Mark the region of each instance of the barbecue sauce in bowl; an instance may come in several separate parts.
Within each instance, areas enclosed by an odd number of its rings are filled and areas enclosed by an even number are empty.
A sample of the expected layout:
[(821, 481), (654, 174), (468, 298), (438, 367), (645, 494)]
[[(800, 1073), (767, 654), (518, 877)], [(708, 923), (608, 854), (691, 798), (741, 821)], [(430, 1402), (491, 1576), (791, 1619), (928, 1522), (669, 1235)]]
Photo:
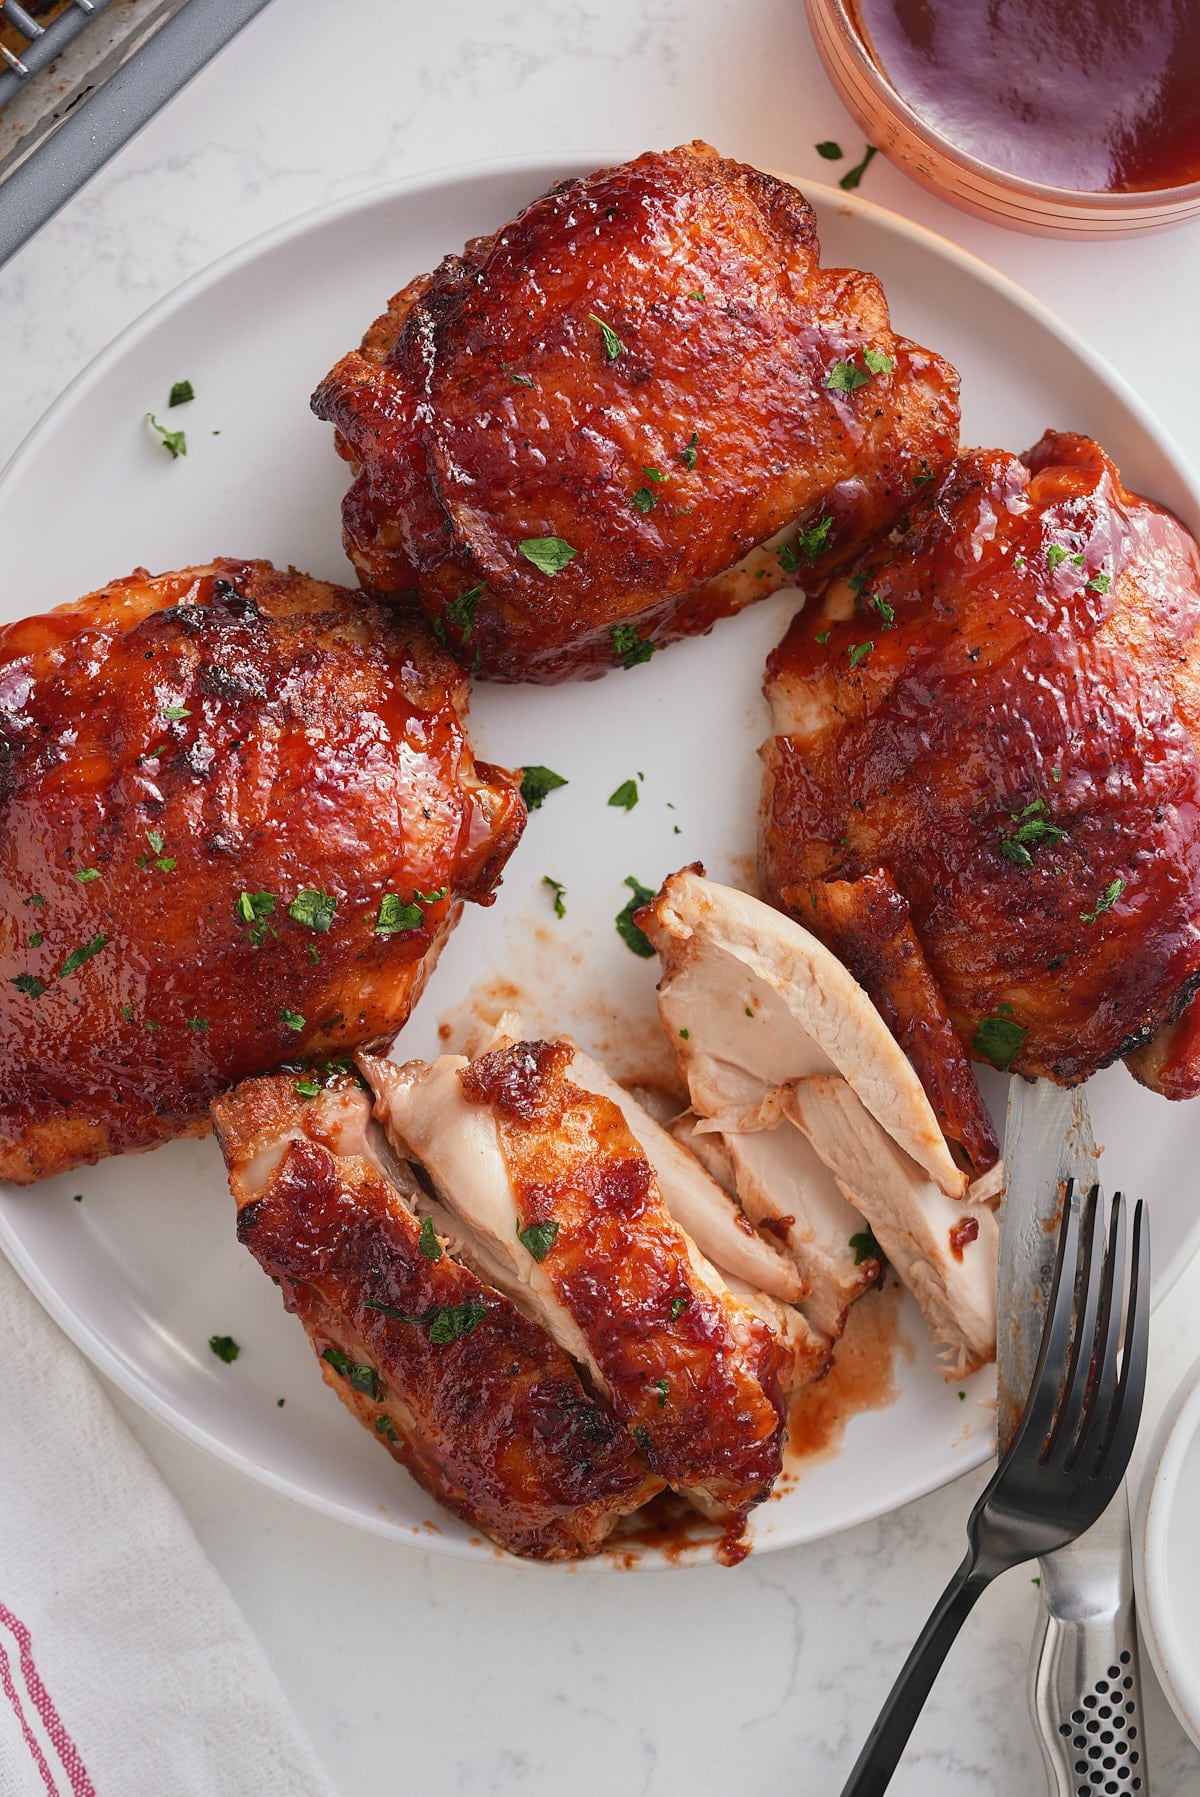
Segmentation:
[(880, 70), (896, 92), (928, 126), (957, 150), (1022, 180), (1078, 191), (1128, 193), (1160, 191), (1200, 180), (1200, 7), (1192, 0), (986, 0), (853, 0), (859, 32)]

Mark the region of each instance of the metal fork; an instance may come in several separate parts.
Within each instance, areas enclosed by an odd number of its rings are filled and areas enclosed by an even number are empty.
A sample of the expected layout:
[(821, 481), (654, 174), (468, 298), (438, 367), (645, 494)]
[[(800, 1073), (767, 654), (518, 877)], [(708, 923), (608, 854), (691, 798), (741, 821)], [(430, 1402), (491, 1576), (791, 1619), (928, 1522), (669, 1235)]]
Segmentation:
[(1140, 1419), (1147, 1367), (1149, 1304), (1149, 1243), (1145, 1207), (1138, 1201), (1128, 1230), (1126, 1201), (1120, 1193), (1113, 1196), (1107, 1236), (1102, 1223), (1100, 1187), (1094, 1185), (1084, 1201), (1068, 1181), (1046, 1324), (1028, 1400), (1009, 1449), (968, 1519), (968, 1551), (917, 1640), (844, 1787), (842, 1797), (877, 1797), (888, 1785), (935, 1678), (958, 1631), (984, 1589), (999, 1573), (1064, 1546), (1088, 1529), (1106, 1509), (1126, 1471)]

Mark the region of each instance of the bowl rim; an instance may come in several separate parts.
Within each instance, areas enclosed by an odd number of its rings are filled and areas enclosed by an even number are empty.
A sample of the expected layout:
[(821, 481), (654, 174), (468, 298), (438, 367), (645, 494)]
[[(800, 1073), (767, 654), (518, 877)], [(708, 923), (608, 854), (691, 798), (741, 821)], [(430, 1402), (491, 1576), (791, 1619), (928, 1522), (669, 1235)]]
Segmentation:
[(966, 151), (936, 130), (906, 101), (871, 54), (855, 17), (855, 0), (805, 0), (810, 26), (815, 32), (822, 25), (832, 29), (842, 50), (877, 99), (892, 112), (898, 122), (934, 154), (941, 156), (989, 190), (1002, 189), (1006, 195), (1018, 195), (1053, 208), (1071, 207), (1077, 214), (1142, 218), (1182, 210), (1200, 203), (1200, 179), (1163, 188), (1113, 191), (1064, 187), (1015, 175)]

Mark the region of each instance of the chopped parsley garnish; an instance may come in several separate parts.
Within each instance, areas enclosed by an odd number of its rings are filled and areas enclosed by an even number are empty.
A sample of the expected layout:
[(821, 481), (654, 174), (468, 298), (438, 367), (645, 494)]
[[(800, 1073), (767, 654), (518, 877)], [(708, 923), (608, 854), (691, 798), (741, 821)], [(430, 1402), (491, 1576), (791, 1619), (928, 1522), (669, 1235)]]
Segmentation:
[(237, 1359), (240, 1353), (240, 1345), (230, 1336), (213, 1335), (209, 1340), (208, 1344), (212, 1353), (219, 1359), (225, 1363), (230, 1364)]
[(1089, 912), (1080, 912), (1080, 920), (1088, 923), (1094, 923), (1100, 915), (1112, 909), (1126, 889), (1126, 881), (1120, 877), (1111, 881), (1097, 900), (1093, 909)]
[(855, 1254), (855, 1265), (859, 1266), (868, 1261), (882, 1259), (882, 1251), (870, 1227), (850, 1237), (848, 1244)]
[(504, 362), (501, 367), (509, 376), (511, 382), (519, 387), (530, 389), (534, 388), (534, 381), (529, 377), (514, 370), (510, 364)]
[(517, 1233), (519, 1240), (536, 1262), (542, 1262), (557, 1239), (560, 1227), (559, 1221), (553, 1219), (532, 1223), (524, 1228), (518, 1228)]
[(849, 395), (867, 384), (871, 377), (867, 371), (859, 368), (850, 360), (840, 359), (835, 361), (826, 382), (827, 389)]
[(446, 617), (459, 630), (463, 644), (470, 641), (473, 630), (476, 610), (480, 599), (485, 589), (483, 584), (479, 584), (463, 593), (446, 608)]
[(170, 390), (168, 403), (171, 408), (193, 401), (195, 397), (193, 385), (190, 380), (185, 379), (174, 383)]
[(611, 627), (609, 632), (614, 652), (627, 670), (650, 659), (657, 650), (652, 640), (641, 637), (636, 626), (631, 624), (619, 624)]
[(830, 632), (828, 629), (817, 631), (815, 639), (817, 643), (823, 645), (828, 643)]
[(318, 1095), (322, 1089), (319, 1082), (309, 1077), (305, 1077), (295, 1081), (294, 1089), (298, 1095), (307, 1098), (312, 1098)]
[(414, 890), (414, 900), (425, 906), (433, 905), (445, 899), (448, 895), (449, 888), (443, 885), (426, 893)]
[(826, 140), (815, 145), (817, 154), (824, 160), (838, 160), (843, 158), (844, 153), (840, 145), (836, 141)]
[(548, 887), (553, 895), (554, 910), (556, 917), (561, 918), (566, 915), (565, 896), (566, 889), (564, 884), (548, 875), (542, 875), (542, 883)]
[(631, 1426), (630, 1433), (643, 1453), (648, 1453), (652, 1445), (650, 1431), (643, 1424), (635, 1424)]
[(608, 807), (622, 808), (629, 812), (637, 803), (639, 795), (636, 781), (632, 779), (626, 779), (616, 788), (607, 801)]
[(833, 516), (827, 516), (798, 537), (798, 545), (810, 566), (814, 565), (820, 555), (828, 549), (833, 525)]
[(395, 1426), (388, 1415), (378, 1415), (374, 1420), (374, 1425), (376, 1432), (393, 1445), (399, 1440)]
[[(275, 912), (275, 897), (269, 891), (260, 891), (252, 894), (243, 890), (235, 904), (235, 914), (239, 922), (250, 925), (249, 939), (251, 946), (257, 949), (263, 941), (269, 926), (267, 920)], [(158, 834), (147, 832), (148, 838)]]
[(686, 1040), (690, 1040), (690, 1030), (686, 1027), (680, 1027), (678, 1033), (681, 1039)]
[(868, 368), (872, 374), (891, 373), (895, 365), (894, 358), (884, 352), (872, 347), (866, 347), (863, 353), (863, 358)]
[(75, 877), (81, 884), (86, 884), (98, 879), (101, 877), (100, 871), (93, 867), (89, 867), (76, 872)]
[(657, 503), (657, 495), (648, 487), (640, 487), (631, 495), (630, 502), (633, 507), (645, 516)]
[(659, 1395), (658, 1401), (660, 1408), (666, 1406), (669, 1396), (670, 1387), (668, 1381), (664, 1378), (660, 1378), (653, 1382)]
[(877, 148), (867, 144), (864, 149), (864, 154), (861, 161), (842, 176), (839, 182), (840, 188), (846, 191), (852, 191), (858, 188), (866, 170), (877, 153)]
[(353, 1362), (345, 1353), (331, 1346), (324, 1351), (322, 1357), (340, 1375), (347, 1378), (353, 1388), (378, 1401), (383, 1396), (383, 1384), (374, 1368), (368, 1364)]
[(852, 670), (856, 669), (872, 652), (875, 646), (872, 640), (861, 644), (849, 646), (849, 665)]
[(125, 1004), (120, 1007), (120, 1016), (127, 1022), (132, 1021), (132, 1006), (129, 1004)]
[(487, 1314), (487, 1307), (475, 1301), (468, 1301), (457, 1305), (440, 1309), (430, 1325), (429, 1336), (430, 1342), (439, 1345), (451, 1342), (472, 1333)]
[(152, 413), (147, 413), (146, 418), (161, 438), (163, 446), (167, 451), (173, 460), (187, 454), (186, 437), (184, 431), (172, 431), (160, 425)]
[(920, 471), (912, 476), (912, 486), (922, 486), (928, 484), (934, 479), (934, 472), (929, 468), (928, 463), (922, 460)]
[(56, 975), (61, 980), (77, 971), (82, 965), (105, 947), (108, 939), (105, 934), (99, 934), (87, 944), (70, 951)]
[(677, 459), (687, 468), (691, 471), (695, 467), (698, 453), (699, 435), (698, 430), (693, 430), (688, 443), (683, 450), (679, 452)]
[(1025, 558), (1018, 554), (1013, 558), (1013, 567), (1015, 571), (1022, 572), (1026, 565)]
[(1014, 1021), (1011, 1016), (1011, 1006), (998, 1007), (998, 1013), (1008, 1012), (1008, 1015), (998, 1014), (981, 1020), (974, 1036), (972, 1045), (975, 1052), (1001, 1071), (1008, 1071), (1025, 1040), (1027, 1029)]
[(143, 1024), (143, 1028), (147, 1031), (154, 1032), (162, 1029), (162, 1024), (158, 1021), (146, 1019)]
[(786, 574), (791, 574), (797, 571), (800, 566), (800, 558), (793, 546), (785, 543), (777, 547), (776, 552), (777, 559), (782, 570)]
[(547, 767), (540, 765), (530, 765), (523, 768), (520, 789), (521, 796), (528, 810), (532, 811), (540, 808), (546, 796), (552, 791), (562, 787), (568, 783), (566, 779)]
[(634, 920), (634, 915), (637, 910), (651, 903), (656, 896), (655, 891), (644, 886), (632, 876), (627, 876), (624, 883), (631, 891), (633, 895), (615, 918), (615, 929), (630, 951), (643, 958), (653, 958), (655, 951), (652, 944)]
[(281, 1006), (279, 1012), (280, 1019), (288, 1030), (299, 1033), (305, 1028), (306, 1020), (302, 1015), (291, 1010), (285, 1006)]
[(335, 914), (337, 901), (334, 895), (313, 889), (301, 889), (287, 907), (288, 916), (304, 926), (318, 932), (328, 932)]
[(382, 895), (377, 919), (373, 932), (385, 936), (422, 927), (425, 921), (424, 912), (417, 903), (404, 903), (397, 894), (388, 892)]
[(1029, 844), (1056, 843), (1066, 834), (1065, 830), (1051, 821), (1044, 801), (1039, 798), (1017, 813), (1010, 814), (1018, 828), (1000, 841), (1000, 852), (1018, 867), (1029, 868), (1034, 864)]
[(1047, 567), (1052, 574), (1068, 559), (1068, 550), (1060, 544), (1052, 544), (1048, 549), (1046, 555)]
[(36, 932), (30, 936), (28, 946), (35, 948), (42, 945), (44, 938), (42, 932)]
[(545, 575), (552, 576), (563, 569), (575, 558), (577, 551), (561, 537), (552, 535), (521, 540), (518, 545), (519, 552)]
[(172, 705), (164, 708), (161, 714), (167, 721), (183, 721), (192, 715), (190, 709), (181, 705)]
[(11, 978), (9, 983), (13, 984), (17, 989), (34, 999), (40, 998), (46, 990), (45, 982), (35, 975), (25, 972)]
[(883, 628), (887, 629), (893, 627), (895, 614), (892, 605), (883, 599), (879, 593), (875, 593), (871, 597), (870, 603), (879, 614), (883, 622)]
[(666, 482), (670, 478), (668, 474), (653, 466), (643, 465), (643, 472), (652, 483), (659, 484)]
[(606, 322), (593, 312), (588, 315), (590, 320), (600, 327), (606, 356), (609, 361), (615, 361), (624, 351), (625, 347), (615, 331)]
[(691, 1300), (686, 1296), (678, 1296), (672, 1300), (670, 1308), (671, 1321), (676, 1321), (689, 1306)]
[(196, 1016), (187, 1019), (187, 1029), (194, 1033), (208, 1033), (210, 1026), (209, 1020)]
[(46, 900), (41, 893), (33, 893), (26, 898), (22, 903), (26, 906), (32, 906), (39, 910), (44, 909)]
[(422, 1220), (419, 1234), (418, 1245), (421, 1256), (434, 1263), (441, 1258), (442, 1250), (432, 1218), (426, 1215)]
[(77, 1193), (72, 1195), (72, 1201), (78, 1203), (82, 1203), (83, 1199), (83, 1193)]
[(704, 290), (699, 289), (689, 291), (687, 297), (696, 301), (703, 302), (705, 298)]
[(1105, 573), (1098, 573), (1086, 582), (1086, 590), (1090, 590), (1102, 595), (1107, 594), (1111, 583), (1111, 577)]

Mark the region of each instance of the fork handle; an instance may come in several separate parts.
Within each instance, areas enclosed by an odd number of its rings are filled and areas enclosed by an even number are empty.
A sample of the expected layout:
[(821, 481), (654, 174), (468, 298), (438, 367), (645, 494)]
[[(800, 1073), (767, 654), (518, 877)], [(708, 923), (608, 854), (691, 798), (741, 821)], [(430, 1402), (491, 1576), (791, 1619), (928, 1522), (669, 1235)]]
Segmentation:
[(842, 1797), (880, 1797), (887, 1788), (936, 1677), (957, 1634), (991, 1577), (978, 1568), (974, 1552), (970, 1550), (938, 1601), (899, 1674), (843, 1790)]

